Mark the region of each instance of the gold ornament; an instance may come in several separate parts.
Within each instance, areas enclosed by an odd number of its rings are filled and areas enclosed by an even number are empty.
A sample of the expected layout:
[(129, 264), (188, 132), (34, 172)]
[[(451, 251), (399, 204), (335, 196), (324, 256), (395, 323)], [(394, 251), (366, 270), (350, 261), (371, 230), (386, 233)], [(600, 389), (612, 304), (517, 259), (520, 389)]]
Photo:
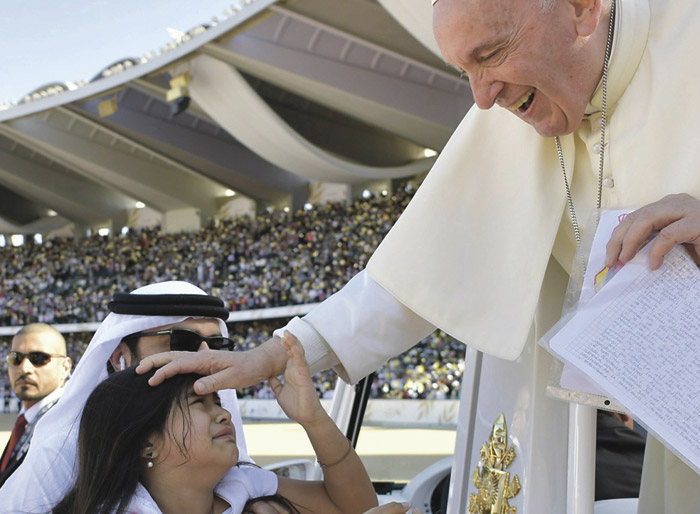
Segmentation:
[(510, 472), (506, 471), (515, 458), (515, 452), (513, 446), (507, 447), (507, 432), (505, 416), (502, 412), (493, 425), (490, 440), (484, 443), (480, 451), (481, 459), (480, 465), (476, 467), (472, 476), (472, 480), (479, 493), (470, 495), (468, 511), (473, 514), (516, 514), (516, 508), (510, 506), (508, 500), (516, 496), (521, 488), (519, 477), (515, 474), (511, 483)]

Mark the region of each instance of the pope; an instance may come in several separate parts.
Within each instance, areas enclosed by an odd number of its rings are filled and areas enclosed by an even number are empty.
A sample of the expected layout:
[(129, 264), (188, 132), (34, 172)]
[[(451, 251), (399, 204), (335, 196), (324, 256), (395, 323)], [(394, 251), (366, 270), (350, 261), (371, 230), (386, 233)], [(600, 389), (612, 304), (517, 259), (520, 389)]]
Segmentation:
[[(510, 437), (517, 442), (515, 466), (524, 486), (520, 496), (510, 501), (527, 513), (566, 511), (566, 456), (551, 448), (566, 448), (569, 418), (566, 403), (545, 397), (551, 358), (535, 342), (559, 319), (566, 286), (580, 240), (595, 229), (591, 221), (593, 210), (633, 208), (607, 245), (607, 264), (629, 261), (652, 232), (660, 231), (651, 248), (650, 267), (656, 269), (676, 243), (698, 250), (700, 236), (700, 95), (680, 93), (700, 82), (694, 53), (700, 46), (700, 3), (664, 0), (435, 0), (433, 30), (445, 61), (467, 75), (476, 104), (461, 122), (405, 212), (377, 249), (366, 269), (302, 319), (294, 319), (285, 327), (302, 341), (312, 372), (332, 367), (347, 381), (355, 382), (438, 327), (484, 354), (473, 437), (475, 449), (487, 440), (493, 421), (504, 411)], [(277, 335), (253, 351), (221, 356), (204, 351), (181, 360), (165, 354), (144, 361), (143, 368), (167, 364), (153, 377), (156, 382), (182, 370), (210, 374), (198, 383), (199, 392), (248, 385), (278, 374), (283, 369), (284, 353)], [(698, 475), (652, 439), (648, 442), (639, 513), (694, 512), (700, 503)]]

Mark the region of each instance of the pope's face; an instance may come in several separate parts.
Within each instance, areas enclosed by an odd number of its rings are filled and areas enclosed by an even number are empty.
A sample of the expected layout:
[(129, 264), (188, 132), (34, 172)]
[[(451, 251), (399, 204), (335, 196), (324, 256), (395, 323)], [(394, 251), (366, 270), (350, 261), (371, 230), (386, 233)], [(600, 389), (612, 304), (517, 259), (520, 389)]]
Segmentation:
[(551, 11), (543, 11), (537, 0), (439, 0), (434, 7), (434, 33), (445, 60), (468, 75), (476, 104), (482, 109), (490, 109), (494, 104), (507, 109), (534, 128), (540, 135), (548, 137), (570, 133), (576, 129), (583, 118), (584, 112), (600, 78), (600, 71), (595, 73), (595, 63), (588, 62), (587, 52), (582, 51), (587, 41), (581, 35), (574, 1), (557, 1)]

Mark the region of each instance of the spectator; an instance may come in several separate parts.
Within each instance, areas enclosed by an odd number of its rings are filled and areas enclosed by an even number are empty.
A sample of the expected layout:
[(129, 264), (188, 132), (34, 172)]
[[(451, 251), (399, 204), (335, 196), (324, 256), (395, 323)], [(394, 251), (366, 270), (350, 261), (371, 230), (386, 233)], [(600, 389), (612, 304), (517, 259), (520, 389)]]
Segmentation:
[(0, 461), (0, 486), (10, 477), (23, 461), (29, 448), (35, 426), (45, 413), (54, 406), (61, 396), (64, 385), (70, 374), (71, 368), (71, 358), (67, 357), (65, 339), (54, 327), (41, 323), (24, 326), (13, 338), (11, 351), (7, 355), (8, 369), (10, 383), (16, 395), (22, 401), (22, 407)]

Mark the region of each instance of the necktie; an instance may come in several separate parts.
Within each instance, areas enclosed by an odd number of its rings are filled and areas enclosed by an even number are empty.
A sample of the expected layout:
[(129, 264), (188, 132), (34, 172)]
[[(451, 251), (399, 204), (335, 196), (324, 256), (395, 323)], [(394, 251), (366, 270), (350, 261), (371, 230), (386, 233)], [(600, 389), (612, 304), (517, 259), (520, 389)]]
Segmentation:
[(10, 440), (7, 447), (4, 457), (0, 466), (0, 472), (4, 472), (8, 465), (10, 461), (10, 457), (15, 446), (23, 434), (27, 425), (27, 421), (23, 413), (17, 419), (11, 434)]

